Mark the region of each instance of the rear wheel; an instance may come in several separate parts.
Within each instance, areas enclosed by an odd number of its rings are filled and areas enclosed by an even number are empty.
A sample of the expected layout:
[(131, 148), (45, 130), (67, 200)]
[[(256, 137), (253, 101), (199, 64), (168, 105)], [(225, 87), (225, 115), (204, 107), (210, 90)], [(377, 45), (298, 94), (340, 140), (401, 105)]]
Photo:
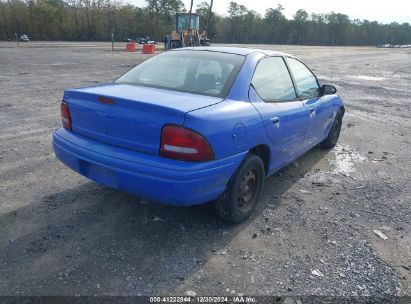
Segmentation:
[(217, 212), (222, 219), (235, 223), (240, 223), (247, 219), (252, 213), (257, 205), (264, 182), (264, 165), (260, 157), (253, 154), (248, 154), (240, 167), (232, 177), (229, 182), (226, 190), (222, 196), (215, 203)]
[(336, 115), (335, 119), (327, 137), (320, 145), (325, 148), (329, 148), (327, 149), (333, 148), (336, 144), (339, 138), (340, 133), (342, 124), (342, 118), (343, 116), (341, 111), (338, 111)]

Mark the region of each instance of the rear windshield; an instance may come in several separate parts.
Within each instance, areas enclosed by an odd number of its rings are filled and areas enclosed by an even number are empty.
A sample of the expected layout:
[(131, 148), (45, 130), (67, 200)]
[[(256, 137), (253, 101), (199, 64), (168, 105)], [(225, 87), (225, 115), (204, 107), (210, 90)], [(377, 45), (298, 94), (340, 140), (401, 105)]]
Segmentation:
[(186, 51), (169, 51), (153, 57), (137, 66), (119, 78), (114, 82), (175, 90), (184, 92), (221, 97), (225, 98), (246, 57), (239, 55), (207, 51)]

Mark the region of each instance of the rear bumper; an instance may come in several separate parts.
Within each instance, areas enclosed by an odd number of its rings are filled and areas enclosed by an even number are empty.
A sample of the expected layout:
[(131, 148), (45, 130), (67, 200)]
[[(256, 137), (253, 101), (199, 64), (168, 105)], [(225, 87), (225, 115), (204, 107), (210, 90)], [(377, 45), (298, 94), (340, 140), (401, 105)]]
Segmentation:
[(69, 132), (62, 128), (53, 133), (53, 148), (58, 159), (73, 170), (88, 178), (101, 184), (139, 196), (154, 201), (177, 206), (188, 206), (207, 202), (216, 199), (224, 192), (227, 182), (238, 167), (245, 156), (246, 152), (235, 155), (224, 159), (201, 163), (194, 163), (178, 161), (164, 158), (157, 156), (120, 148), (95, 141), (83, 136)]

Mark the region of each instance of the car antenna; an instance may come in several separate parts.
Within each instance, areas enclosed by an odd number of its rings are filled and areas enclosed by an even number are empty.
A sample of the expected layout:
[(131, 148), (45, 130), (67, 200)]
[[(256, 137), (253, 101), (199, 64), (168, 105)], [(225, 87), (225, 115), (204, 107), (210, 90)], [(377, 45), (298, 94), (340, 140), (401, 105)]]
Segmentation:
[(335, 39), (335, 32), (333, 38), (332, 43), (331, 58), (331, 84), (333, 84), (333, 69), (334, 55)]

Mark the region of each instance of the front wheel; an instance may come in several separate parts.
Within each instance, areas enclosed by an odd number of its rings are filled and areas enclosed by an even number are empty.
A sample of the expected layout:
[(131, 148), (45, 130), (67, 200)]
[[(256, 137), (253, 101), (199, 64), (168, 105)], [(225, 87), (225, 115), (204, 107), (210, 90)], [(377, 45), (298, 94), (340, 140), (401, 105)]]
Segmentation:
[(343, 115), (341, 111), (338, 111), (336, 115), (335, 119), (327, 137), (320, 145), (325, 148), (329, 149), (333, 148), (336, 144), (339, 138), (340, 133), (342, 124), (342, 121)]
[(264, 182), (264, 165), (260, 157), (253, 154), (248, 154), (242, 164), (230, 180), (224, 193), (215, 203), (217, 212), (222, 219), (235, 223), (240, 223), (247, 219), (252, 213), (257, 205)]

